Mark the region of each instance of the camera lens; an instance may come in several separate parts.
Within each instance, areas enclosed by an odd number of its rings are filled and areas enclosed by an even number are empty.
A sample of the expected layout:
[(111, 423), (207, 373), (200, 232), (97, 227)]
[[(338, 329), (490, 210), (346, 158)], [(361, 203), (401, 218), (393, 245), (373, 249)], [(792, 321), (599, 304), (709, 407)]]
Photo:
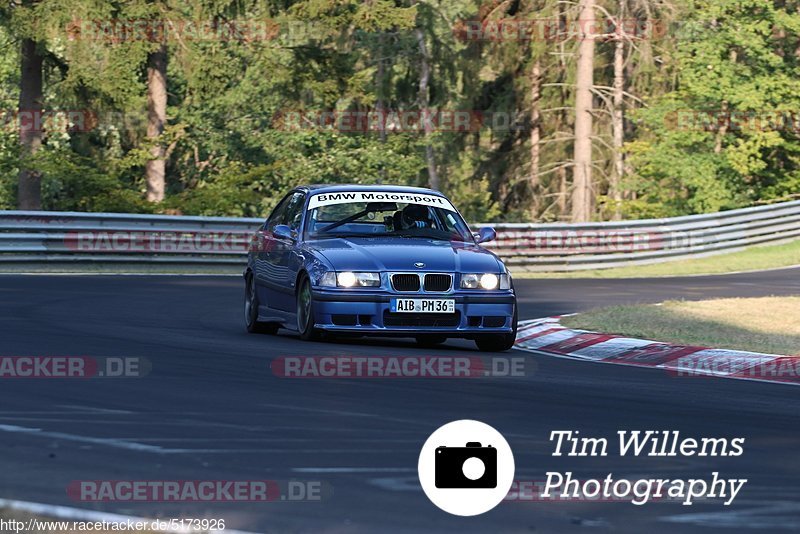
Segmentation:
[(485, 465), (481, 460), (475, 457), (471, 457), (466, 460), (462, 466), (462, 471), (465, 477), (470, 480), (478, 480), (485, 474)]

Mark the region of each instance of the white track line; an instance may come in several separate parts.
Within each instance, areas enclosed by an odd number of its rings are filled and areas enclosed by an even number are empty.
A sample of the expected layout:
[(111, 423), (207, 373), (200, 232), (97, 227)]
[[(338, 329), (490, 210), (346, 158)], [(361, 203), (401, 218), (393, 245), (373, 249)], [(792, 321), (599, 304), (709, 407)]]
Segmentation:
[(110, 438), (99, 438), (59, 432), (45, 431), (39, 428), (22, 427), (13, 425), (0, 424), (0, 431), (25, 434), (48, 438), (61, 439), (69, 441), (88, 443), (142, 452), (154, 452), (161, 453), (170, 451), (159, 446), (138, 443)]

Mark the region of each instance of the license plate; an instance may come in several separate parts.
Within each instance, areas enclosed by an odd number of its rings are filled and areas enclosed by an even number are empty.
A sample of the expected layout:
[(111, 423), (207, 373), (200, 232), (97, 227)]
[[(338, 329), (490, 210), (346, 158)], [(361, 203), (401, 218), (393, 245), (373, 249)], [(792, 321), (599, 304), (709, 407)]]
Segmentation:
[(455, 313), (455, 301), (452, 299), (403, 299), (398, 298), (390, 300), (390, 310), (394, 313)]

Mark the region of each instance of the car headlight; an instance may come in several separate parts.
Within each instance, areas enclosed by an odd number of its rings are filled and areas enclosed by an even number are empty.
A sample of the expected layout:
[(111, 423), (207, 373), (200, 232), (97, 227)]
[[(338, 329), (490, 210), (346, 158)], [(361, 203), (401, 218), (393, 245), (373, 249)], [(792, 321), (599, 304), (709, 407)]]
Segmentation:
[(376, 287), (380, 286), (380, 274), (372, 272), (352, 272), (348, 271), (336, 273), (331, 271), (324, 274), (320, 280), (320, 286), (327, 287), (341, 287), (345, 288), (362, 287)]
[(463, 274), (461, 277), (460, 287), (463, 289), (483, 289), (487, 290), (502, 289), (510, 289), (510, 279), (508, 274), (482, 273), (484, 274)]

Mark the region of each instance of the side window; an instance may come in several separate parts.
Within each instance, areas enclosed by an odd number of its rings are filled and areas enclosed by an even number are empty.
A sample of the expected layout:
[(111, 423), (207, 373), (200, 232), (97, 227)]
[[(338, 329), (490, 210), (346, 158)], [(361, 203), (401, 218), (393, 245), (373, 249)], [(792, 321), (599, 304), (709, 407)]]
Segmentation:
[(292, 197), (291, 195), (287, 195), (275, 208), (265, 223), (264, 229), (271, 233), (278, 224), (285, 224), (285, 217), (289, 203)]
[(450, 213), (445, 213), (444, 215), (445, 229), (450, 232), (457, 232), (457, 228), (458, 224), (456, 218)]
[(287, 224), (292, 230), (299, 230), (302, 219), (305, 200), (305, 194), (300, 192), (296, 192), (292, 196), (288, 204), (283, 224)]
[(454, 213), (444, 210), (439, 210), (443, 215), (444, 229), (450, 233), (458, 235), (467, 240), (471, 239), (471, 234), (468, 226), (466, 226)]

